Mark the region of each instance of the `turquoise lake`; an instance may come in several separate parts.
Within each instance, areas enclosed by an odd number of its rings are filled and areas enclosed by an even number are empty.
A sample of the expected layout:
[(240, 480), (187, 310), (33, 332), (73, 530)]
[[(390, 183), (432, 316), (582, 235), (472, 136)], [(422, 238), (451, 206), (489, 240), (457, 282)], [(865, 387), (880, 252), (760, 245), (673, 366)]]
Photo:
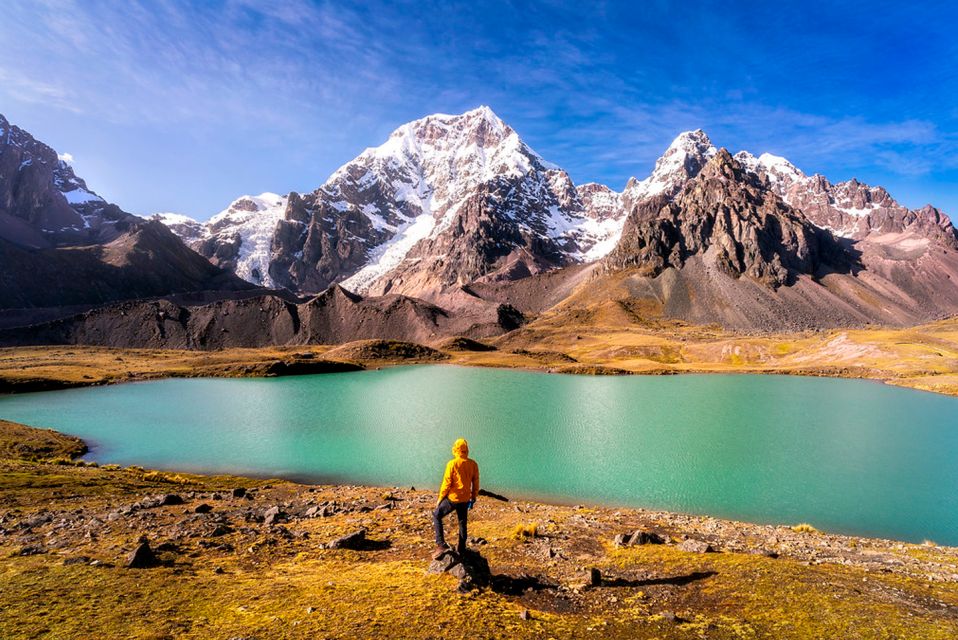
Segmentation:
[(769, 523), (807, 522), (829, 531), (958, 545), (958, 399), (862, 381), (781, 376), (708, 375), (604, 377), (553, 375), (521, 371), (443, 366), (412, 366), (364, 372), (263, 379), (177, 379), (0, 397), (0, 418), (59, 430), (85, 438), (93, 449), (86, 459), (186, 471), (229, 472), (351, 483), (437, 487), (453, 439), (468, 438), (486, 489), (513, 496), (657, 508)]

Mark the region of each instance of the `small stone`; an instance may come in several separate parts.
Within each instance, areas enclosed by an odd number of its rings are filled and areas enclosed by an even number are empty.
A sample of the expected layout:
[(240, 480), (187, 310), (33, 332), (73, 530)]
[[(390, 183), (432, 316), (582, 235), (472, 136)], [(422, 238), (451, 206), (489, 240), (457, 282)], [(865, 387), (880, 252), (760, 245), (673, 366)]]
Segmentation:
[(24, 546), (17, 551), (14, 555), (25, 556), (29, 556), (42, 554), (46, 552), (42, 547), (38, 546)]
[(588, 584), (593, 587), (601, 586), (602, 580), (601, 573), (599, 569), (593, 567), (588, 570)]
[(142, 541), (139, 545), (130, 555), (127, 563), (127, 567), (137, 569), (154, 567), (159, 565), (159, 561), (146, 541)]
[(641, 529), (634, 532), (631, 536), (629, 541), (629, 545), (663, 544), (666, 541), (657, 533), (642, 529)]
[(225, 573), (224, 568), (218, 566), (214, 568), (213, 573), (219, 575), (221, 575)]
[(270, 525), (286, 521), (288, 516), (277, 506), (273, 506), (264, 512), (264, 523)]
[(198, 514), (203, 514), (211, 512), (213, 508), (212, 506), (206, 503), (201, 504), (196, 506), (193, 511)]
[(232, 490), (232, 497), (237, 498), (243, 498), (246, 494), (246, 489), (243, 487), (237, 487)]
[(73, 557), (70, 557), (63, 560), (63, 566), (80, 565), (86, 565), (90, 563), (91, 559), (86, 556), (77, 556)]
[(172, 506), (185, 504), (183, 498), (178, 495), (174, 494), (167, 494), (162, 497), (161, 506)]
[(677, 545), (677, 548), (682, 551), (693, 553), (707, 553), (715, 551), (709, 544), (703, 541), (692, 539), (690, 538)]
[(365, 541), (366, 537), (366, 529), (363, 528), (327, 543), (326, 548), (331, 549), (356, 549), (361, 547)]
[(527, 621), (531, 619), (531, 617), (530, 613), (528, 609), (524, 609), (520, 612), (519, 616), (521, 620)]

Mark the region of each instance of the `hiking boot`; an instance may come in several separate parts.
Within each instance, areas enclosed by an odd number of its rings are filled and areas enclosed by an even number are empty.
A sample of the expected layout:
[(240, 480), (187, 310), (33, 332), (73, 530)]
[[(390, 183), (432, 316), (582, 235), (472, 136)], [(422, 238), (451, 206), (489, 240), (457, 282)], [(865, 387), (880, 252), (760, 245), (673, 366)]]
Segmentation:
[(441, 558), (444, 554), (450, 550), (449, 545), (438, 545), (435, 549), (432, 555), (432, 560), (437, 560)]

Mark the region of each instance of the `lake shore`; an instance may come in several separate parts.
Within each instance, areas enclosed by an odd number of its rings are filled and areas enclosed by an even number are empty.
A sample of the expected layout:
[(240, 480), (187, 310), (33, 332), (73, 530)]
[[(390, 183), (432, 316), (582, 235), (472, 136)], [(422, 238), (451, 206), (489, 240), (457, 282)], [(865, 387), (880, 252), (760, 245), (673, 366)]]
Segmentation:
[[(149, 471), (136, 467), (98, 466), (75, 459), (86, 447), (76, 438), (0, 420), (0, 635), (11, 638), (86, 634), (114, 637), (504, 637), (755, 638), (859, 637), (948, 638), (958, 633), (958, 548), (820, 533), (806, 527), (759, 525), (656, 511), (482, 499), (470, 516), (471, 546), (488, 561), (494, 579), (487, 588), (460, 593), (453, 576), (426, 574), (432, 545), (428, 513), (436, 497), (433, 490), (297, 484), (287, 481)], [(154, 554), (155, 566), (135, 570), (126, 566), (143, 539)], [(363, 529), (367, 542), (354, 549), (327, 548), (329, 541)], [(643, 531), (636, 545), (627, 538)], [(588, 570), (601, 572), (596, 583)]]
[(665, 323), (630, 329), (598, 325), (578, 326), (564, 322), (552, 325), (547, 317), (507, 335), (481, 342), (463, 339), (446, 339), (429, 346), (389, 341), (363, 341), (341, 345), (311, 345), (204, 351), (133, 349), (79, 346), (0, 348), (0, 392), (13, 393), (174, 377), (237, 377), (303, 374), (422, 363), (445, 363), (466, 366), (517, 368), (567, 374), (622, 375), (630, 374), (667, 375), (686, 373), (737, 373), (818, 376), (865, 379), (958, 397), (958, 318), (911, 328), (867, 328), (790, 334), (746, 335), (726, 332), (718, 328)]

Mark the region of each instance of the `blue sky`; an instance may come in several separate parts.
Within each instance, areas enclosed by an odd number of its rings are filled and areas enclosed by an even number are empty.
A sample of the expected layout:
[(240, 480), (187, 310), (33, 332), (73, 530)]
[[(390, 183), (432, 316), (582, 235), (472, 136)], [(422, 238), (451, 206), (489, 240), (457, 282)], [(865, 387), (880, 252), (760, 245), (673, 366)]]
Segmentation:
[(808, 173), (819, 172), (836, 181), (852, 177), (883, 186), (909, 207), (931, 202), (958, 217), (958, 5), (951, 3), (813, 2), (544, 2), (267, 2), (232, 0), (224, 2), (11, 0), (0, 20), (0, 113), (74, 159), (76, 170), (100, 194), (133, 212), (176, 211), (204, 219), (243, 193), (316, 189), (337, 166), (384, 140), (397, 125), (433, 112), (457, 113), (487, 103), (543, 156), (567, 169), (576, 182), (602, 181), (619, 190), (631, 175), (645, 177), (669, 142), (682, 130), (703, 127), (717, 146), (784, 155)]

